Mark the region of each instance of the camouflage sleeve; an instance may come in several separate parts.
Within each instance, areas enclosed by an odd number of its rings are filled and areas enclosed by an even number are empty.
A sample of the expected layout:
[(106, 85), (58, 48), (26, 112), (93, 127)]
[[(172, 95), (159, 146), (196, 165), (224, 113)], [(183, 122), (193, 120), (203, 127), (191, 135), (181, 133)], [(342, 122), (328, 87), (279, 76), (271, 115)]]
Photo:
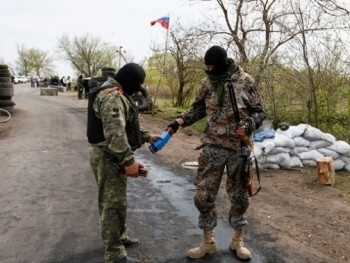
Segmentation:
[(118, 164), (127, 166), (135, 162), (133, 153), (129, 145), (125, 129), (126, 123), (126, 117), (128, 113), (128, 108), (126, 103), (120, 95), (116, 92), (112, 92), (106, 95), (102, 96), (98, 95), (94, 103), (94, 108), (97, 113), (102, 120), (103, 126), (103, 130), (105, 138), (106, 139), (109, 151), (118, 158)]
[(245, 105), (245, 114), (246, 116), (244, 120), (248, 126), (251, 132), (254, 130), (259, 128), (266, 117), (261, 96), (258, 91), (254, 80), (251, 76), (244, 72), (245, 75), (243, 83), (244, 83), (242, 98)]
[(208, 86), (205, 81), (202, 84), (201, 88), (197, 91), (195, 100), (192, 104), (190, 108), (185, 112), (180, 114), (178, 117), (183, 119), (184, 121), (184, 125), (183, 123), (182, 127), (186, 127), (191, 125), (199, 120), (203, 119), (206, 115), (206, 110), (205, 97), (208, 92)]
[(140, 131), (143, 144), (144, 143), (149, 142), (150, 136), (151, 136), (149, 132), (144, 130), (141, 128)]

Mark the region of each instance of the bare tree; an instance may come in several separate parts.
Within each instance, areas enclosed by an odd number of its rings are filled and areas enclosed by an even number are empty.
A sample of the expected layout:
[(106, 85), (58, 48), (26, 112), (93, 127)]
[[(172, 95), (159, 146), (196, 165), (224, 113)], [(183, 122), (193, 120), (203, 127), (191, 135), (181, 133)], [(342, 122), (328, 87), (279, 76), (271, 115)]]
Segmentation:
[(21, 74), (28, 75), (30, 72), (34, 72), (37, 76), (42, 76), (44, 73), (53, 71), (53, 59), (49, 52), (34, 48), (27, 49), (22, 45), (17, 47), (18, 59), (16, 62), (18, 69)]
[[(255, 78), (258, 83), (259, 83), (265, 69), (269, 64), (277, 51), (287, 43), (295, 39), (296, 36), (310, 32), (332, 30), (337, 29), (349, 29), (349, 12), (344, 1), (342, 4), (340, 0), (312, 0), (308, 1), (296, 0), (241, 0), (233, 1), (215, 0), (223, 16), (223, 22), (216, 15), (211, 15), (214, 19), (210, 28), (202, 31), (209, 34), (213, 37), (218, 37), (225, 41), (228, 47), (234, 42), (234, 50), (237, 54), (238, 59), (240, 63), (245, 64), (256, 63), (256, 68)], [(309, 23), (302, 28), (298, 26), (300, 22), (295, 15), (296, 7), (300, 7), (305, 17), (308, 17)], [(221, 27), (223, 23), (226, 27)]]
[[(278, 79), (274, 79), (274, 75), (280, 78), (280, 69), (284, 70), (286, 74), (300, 72), (305, 78), (293, 80), (304, 87), (301, 98), (306, 99), (305, 105), (309, 114), (308, 119), (310, 123), (319, 126), (319, 94), (322, 90), (322, 76), (326, 61), (319, 60), (316, 54), (326, 51), (327, 46), (319, 47), (320, 39), (327, 37), (330, 42), (341, 41), (340, 34), (349, 37), (350, 21), (349, 2), (340, 0), (312, 0), (308, 1), (298, 0), (241, 0), (233, 1), (215, 0), (220, 11), (223, 15), (221, 20), (220, 16), (210, 15), (213, 17), (212, 26), (202, 31), (211, 35), (213, 39), (220, 39), (227, 47), (231, 47), (236, 54), (239, 62), (250, 69), (262, 91), (269, 111), (279, 120), (284, 114), (277, 117), (278, 112), (286, 112), (283, 97), (276, 97), (284, 92), (279, 90), (281, 86), (292, 87), (293, 83), (283, 83)], [(344, 42), (344, 51), (348, 49)], [(288, 66), (294, 69), (292, 71), (288, 70)], [(285, 93), (290, 92), (286, 89)], [(296, 105), (300, 103), (295, 101)]]
[[(296, 1), (292, 6), (292, 11), (299, 33), (295, 38), (288, 46), (292, 48), (295, 58), (299, 55), (300, 59), (296, 59), (293, 63), (289, 63), (289, 67), (292, 67), (300, 72), (297, 76), (295, 82), (302, 84), (301, 94), (300, 99), (305, 101), (305, 107), (308, 113), (307, 117), (308, 123), (312, 124), (319, 128), (321, 122), (327, 124), (330, 113), (335, 113), (335, 109), (329, 105), (331, 99), (336, 107), (336, 102), (340, 97), (342, 85), (339, 86), (339, 80), (344, 78), (345, 71), (342, 68), (341, 64), (345, 65), (342, 61), (341, 47), (343, 46), (343, 42), (340, 36), (345, 29), (350, 27), (348, 22), (341, 16), (348, 16), (349, 12), (342, 8), (333, 1), (315, 1), (315, 3), (302, 4)], [(338, 18), (332, 21), (329, 18), (336, 14)], [(329, 129), (332, 125), (327, 125), (323, 128)], [(333, 93), (327, 86), (332, 86)], [(326, 2), (328, 2), (327, 6), (323, 6)], [(327, 99), (324, 94), (328, 94)]]
[(192, 97), (194, 89), (199, 86), (201, 80), (204, 76), (203, 50), (206, 46), (208, 40), (205, 36), (201, 35), (197, 28), (185, 28), (179, 22), (172, 26), (173, 29), (170, 32), (170, 36), (171, 40), (169, 46), (169, 51), (175, 62), (176, 70), (169, 69), (166, 73), (169, 79), (175, 72), (177, 79), (176, 85), (171, 85), (174, 97), (176, 98), (174, 106), (185, 106)]
[[(202, 34), (196, 27), (184, 28), (179, 22), (175, 22), (172, 26), (170, 31), (170, 35), (166, 52), (170, 52), (165, 57), (164, 64), (159, 58), (157, 64), (160, 71), (172, 93), (173, 105), (179, 107), (187, 105), (192, 98), (195, 88), (199, 86), (200, 82), (204, 75), (203, 59), (201, 55), (206, 47), (208, 40), (207, 36)], [(154, 53), (164, 54), (164, 50), (153, 48)]]
[(29, 57), (31, 58), (30, 63), (31, 68), (33, 69), (37, 76), (41, 76), (45, 72), (52, 72), (53, 66), (53, 59), (49, 54), (48, 52), (42, 51), (38, 49), (29, 49)]
[(103, 40), (99, 37), (88, 34), (81, 36), (75, 36), (71, 38), (65, 33), (58, 41), (59, 56), (63, 59), (69, 62), (71, 65), (77, 72), (82, 73), (87, 76), (92, 76), (96, 75), (98, 71), (102, 68), (106, 66), (112, 66), (116, 65), (115, 61), (117, 56), (116, 55), (117, 47), (111, 45), (102, 41)]
[(16, 63), (18, 68), (19, 74), (27, 76), (30, 72), (32, 69), (30, 68), (30, 64), (31, 58), (29, 57), (29, 53), (28, 51), (23, 44), (21, 45), (17, 45), (17, 48), (18, 60)]

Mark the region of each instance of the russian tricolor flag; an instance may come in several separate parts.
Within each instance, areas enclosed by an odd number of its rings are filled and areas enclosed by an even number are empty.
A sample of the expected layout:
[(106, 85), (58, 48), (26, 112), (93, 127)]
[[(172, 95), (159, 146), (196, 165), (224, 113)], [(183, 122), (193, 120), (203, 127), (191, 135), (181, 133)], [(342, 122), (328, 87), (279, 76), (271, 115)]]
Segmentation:
[(169, 27), (169, 22), (170, 18), (168, 17), (162, 17), (158, 19), (150, 22), (151, 26), (155, 25), (156, 23), (160, 23), (162, 27), (168, 29)]

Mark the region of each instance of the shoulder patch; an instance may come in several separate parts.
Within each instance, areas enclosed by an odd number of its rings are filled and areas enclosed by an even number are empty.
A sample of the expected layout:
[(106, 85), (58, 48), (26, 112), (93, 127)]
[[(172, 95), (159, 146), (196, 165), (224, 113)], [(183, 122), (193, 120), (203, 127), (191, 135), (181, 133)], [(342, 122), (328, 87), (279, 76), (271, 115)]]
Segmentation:
[(109, 94), (114, 91), (116, 91), (120, 96), (122, 93), (122, 92), (121, 88), (117, 87), (110, 87), (112, 88), (108, 88), (104, 89), (101, 93), (102, 98), (103, 97)]

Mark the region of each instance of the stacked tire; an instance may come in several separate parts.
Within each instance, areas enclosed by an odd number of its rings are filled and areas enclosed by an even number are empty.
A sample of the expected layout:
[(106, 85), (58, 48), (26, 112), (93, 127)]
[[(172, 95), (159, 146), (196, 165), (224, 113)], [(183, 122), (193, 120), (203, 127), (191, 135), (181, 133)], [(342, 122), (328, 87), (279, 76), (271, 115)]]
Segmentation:
[(108, 78), (109, 77), (113, 77), (116, 72), (115, 68), (109, 67), (105, 67), (101, 69), (102, 75), (103, 76), (95, 76), (90, 78), (88, 85), (90, 89), (101, 86)]
[(15, 102), (11, 101), (14, 94), (14, 90), (12, 81), (12, 77), (7, 65), (3, 64), (0, 64), (0, 108), (6, 110), (12, 114), (14, 110)]
[(105, 67), (101, 69), (102, 75), (100, 76), (95, 76), (90, 78), (90, 79), (83, 83), (85, 88), (85, 98), (87, 98), (87, 95), (90, 90), (97, 87), (101, 86), (108, 78), (109, 77), (113, 77), (116, 72), (116, 71), (114, 68), (110, 67)]

